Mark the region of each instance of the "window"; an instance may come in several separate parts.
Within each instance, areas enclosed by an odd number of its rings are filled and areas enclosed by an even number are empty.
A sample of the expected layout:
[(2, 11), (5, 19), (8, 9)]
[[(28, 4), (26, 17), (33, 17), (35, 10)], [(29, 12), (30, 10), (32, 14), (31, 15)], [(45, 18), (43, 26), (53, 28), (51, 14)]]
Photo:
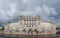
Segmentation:
[(27, 27), (31, 27), (31, 25), (27, 25)]
[(33, 25), (32, 26), (33, 28)]

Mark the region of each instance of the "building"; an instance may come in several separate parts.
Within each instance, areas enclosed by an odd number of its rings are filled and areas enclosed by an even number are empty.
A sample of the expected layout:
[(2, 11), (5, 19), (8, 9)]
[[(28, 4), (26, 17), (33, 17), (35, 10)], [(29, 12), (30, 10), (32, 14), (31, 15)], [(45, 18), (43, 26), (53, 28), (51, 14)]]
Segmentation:
[(14, 23), (9, 23), (11, 22), (6, 23), (5, 27), (4, 25), (5, 30), (3, 31), (8, 32), (23, 32), (23, 31), (27, 33), (31, 33), (37, 30), (39, 33), (54, 33), (55, 35), (56, 31), (56, 24), (52, 22), (48, 22), (42, 21), (40, 16), (20, 16), (19, 21)]

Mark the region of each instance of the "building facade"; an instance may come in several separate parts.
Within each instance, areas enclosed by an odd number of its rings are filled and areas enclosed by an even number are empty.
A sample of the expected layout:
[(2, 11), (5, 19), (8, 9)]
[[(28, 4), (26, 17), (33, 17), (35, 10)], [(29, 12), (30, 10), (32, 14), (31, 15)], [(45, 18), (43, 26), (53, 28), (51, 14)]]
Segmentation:
[(37, 30), (39, 33), (56, 33), (56, 24), (51, 22), (47, 22), (41, 21), (41, 17), (39, 16), (20, 16), (19, 21), (14, 23), (6, 23), (5, 27), (4, 25), (5, 31), (6, 32), (23, 32), (23, 31), (27, 33), (32, 32)]

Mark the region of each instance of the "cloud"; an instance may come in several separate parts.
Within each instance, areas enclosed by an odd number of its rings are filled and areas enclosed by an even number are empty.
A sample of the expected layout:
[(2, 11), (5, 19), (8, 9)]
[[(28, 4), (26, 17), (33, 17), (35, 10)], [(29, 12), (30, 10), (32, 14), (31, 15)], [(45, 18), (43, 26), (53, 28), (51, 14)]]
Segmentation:
[[(3, 2), (2, 0), (2, 4), (0, 3), (2, 6), (1, 8), (0, 6), (0, 21), (1, 19), (0, 23), (1, 22), (7, 21), (14, 18), (14, 15), (13, 15), (15, 12), (16, 4), (14, 3), (9, 3), (9, 5), (7, 4), (3, 3)], [(5, 6), (3, 5), (5, 4)]]
[(12, 3), (10, 3), (10, 9), (13, 14), (16, 10), (16, 4)]
[[(33, 9), (35, 10), (31, 10), (21, 11), (20, 14), (23, 15), (38, 15), (42, 16), (43, 19), (47, 21), (51, 21), (54, 20), (54, 17), (50, 17), (52, 13), (52, 15), (57, 15), (56, 10), (55, 12), (55, 8), (51, 7), (46, 6), (48, 5), (43, 5), (42, 7), (38, 6)], [(18, 14), (19, 14), (19, 13), (18, 12)]]
[[(45, 2), (44, 2), (44, 0), (22, 0), (22, 1), (18, 1), (18, 0), (16, 0), (15, 2), (14, 1), (12, 2), (12, 0), (6, 0), (6, 1), (2, 1), (2, 2), (5, 2), (3, 4), (1, 4), (3, 7), (2, 7), (3, 9), (2, 9), (3, 10), (2, 13), (0, 12), (1, 14), (0, 14), (0, 18), (1, 18), (0, 20), (4, 20), (5, 19), (5, 20), (14, 19), (16, 17), (21, 15), (39, 15), (42, 16), (43, 19), (45, 20), (48, 20), (48, 21), (52, 19), (55, 19), (53, 17), (50, 17), (52, 13), (52, 15), (57, 15), (55, 8), (53, 6), (48, 6), (48, 5), (46, 5), (46, 3), (48, 0), (45, 1)], [(5, 4), (5, 7), (4, 7), (4, 4)], [(41, 2), (44, 2), (44, 3)], [(49, 4), (50, 4), (50, 1)], [(54, 3), (52, 2), (52, 3)], [(52, 0), (51, 1), (52, 1)], [(44, 3), (45, 3), (45, 4)]]
[(4, 21), (8, 19), (8, 17), (6, 16), (8, 16), (5, 12), (4, 10), (0, 10), (0, 20)]
[(41, 11), (40, 14), (44, 20), (49, 21), (53, 21), (54, 19), (54, 17), (49, 17), (52, 15), (57, 15), (56, 11), (54, 7), (50, 7), (46, 5), (44, 5), (41, 7)]
[(24, 4), (28, 2), (30, 0), (23, 0), (22, 3), (24, 3)]

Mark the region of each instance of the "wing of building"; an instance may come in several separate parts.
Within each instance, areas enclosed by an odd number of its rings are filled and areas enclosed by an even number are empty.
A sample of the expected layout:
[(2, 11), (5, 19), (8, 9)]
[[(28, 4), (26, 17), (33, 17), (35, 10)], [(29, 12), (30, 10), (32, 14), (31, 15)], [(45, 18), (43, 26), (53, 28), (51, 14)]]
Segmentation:
[(3, 31), (8, 32), (23, 32), (24, 31), (28, 32), (32, 30), (32, 31), (37, 30), (39, 31), (37, 32), (44, 33), (56, 33), (56, 24), (52, 22), (48, 22), (42, 21), (40, 16), (20, 16), (19, 21), (14, 23), (6, 23), (5, 27), (4, 25), (5, 30)]

